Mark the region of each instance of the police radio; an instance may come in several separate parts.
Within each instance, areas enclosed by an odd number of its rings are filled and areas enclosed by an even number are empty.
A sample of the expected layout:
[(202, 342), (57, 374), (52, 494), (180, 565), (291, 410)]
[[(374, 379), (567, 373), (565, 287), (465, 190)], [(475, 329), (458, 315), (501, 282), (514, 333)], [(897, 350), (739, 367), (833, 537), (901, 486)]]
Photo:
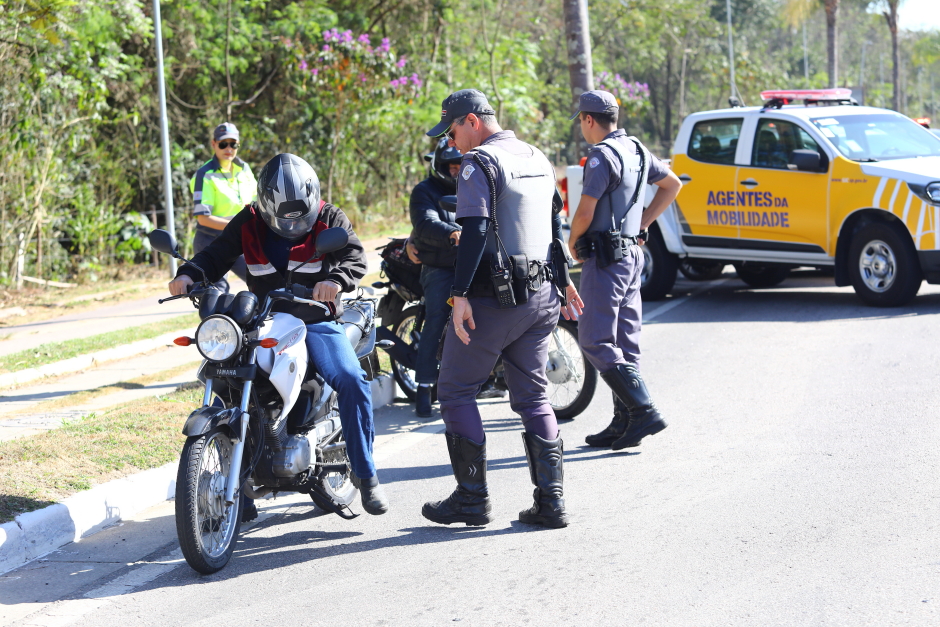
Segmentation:
[(512, 273), (510, 268), (502, 266), (496, 259), (491, 263), (491, 281), (495, 295), (498, 300), (501, 309), (512, 308), (517, 306), (512, 284)]

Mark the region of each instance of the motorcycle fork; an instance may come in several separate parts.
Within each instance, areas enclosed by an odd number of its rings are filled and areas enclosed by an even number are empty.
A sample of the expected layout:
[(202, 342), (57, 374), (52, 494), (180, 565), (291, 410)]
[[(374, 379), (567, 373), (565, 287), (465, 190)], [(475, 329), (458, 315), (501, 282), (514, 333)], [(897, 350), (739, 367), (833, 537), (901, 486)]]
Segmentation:
[[(247, 379), (244, 383), (242, 396), (239, 409), (241, 413), (240, 428), (240, 433), (233, 446), (231, 462), (225, 488), (225, 499), (226, 505), (234, 504), (235, 495), (240, 488), (241, 468), (250, 417), (247, 411), (252, 389), (253, 381)], [(248, 366), (254, 365), (256, 361), (255, 349), (251, 351)]]

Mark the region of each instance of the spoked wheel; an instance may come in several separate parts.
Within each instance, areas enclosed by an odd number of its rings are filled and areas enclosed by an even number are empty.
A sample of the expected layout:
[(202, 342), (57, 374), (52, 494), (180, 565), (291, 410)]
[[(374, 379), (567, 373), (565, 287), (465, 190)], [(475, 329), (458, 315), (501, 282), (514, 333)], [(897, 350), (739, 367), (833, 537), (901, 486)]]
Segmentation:
[[(416, 345), (420, 338), (420, 332), (416, 328), (420, 306), (416, 305), (404, 310), (399, 320), (394, 326), (393, 331), (395, 335), (409, 345)], [(417, 384), (415, 380), (415, 371), (391, 358), (391, 366), (393, 377), (409, 401), (414, 402), (416, 398)]]
[(195, 570), (203, 574), (211, 574), (220, 570), (227, 564), (233, 553), (241, 519), (241, 505), (240, 490), (236, 492), (236, 502), (230, 506), (225, 504), (225, 487), (230, 468), (233, 447), (230, 436), (220, 428), (203, 435), (189, 438), (186, 442), (181, 455), (177, 477), (175, 510), (178, 537), (183, 554), (188, 564)]
[(547, 389), (548, 397), (558, 419), (571, 419), (585, 410), (592, 400), (597, 384), (597, 371), (586, 359), (579, 346), (577, 326), (573, 321), (560, 320), (550, 339), (548, 361), (546, 372), (549, 383)]

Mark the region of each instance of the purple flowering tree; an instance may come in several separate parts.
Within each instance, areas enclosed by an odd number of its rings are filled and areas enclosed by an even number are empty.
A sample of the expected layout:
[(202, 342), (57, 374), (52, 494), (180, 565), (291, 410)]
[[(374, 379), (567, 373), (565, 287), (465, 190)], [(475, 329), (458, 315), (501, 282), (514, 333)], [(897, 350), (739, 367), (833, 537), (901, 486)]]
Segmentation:
[(650, 94), (648, 83), (630, 82), (621, 77), (619, 73), (611, 73), (603, 71), (595, 77), (595, 89), (604, 90), (613, 94), (617, 100), (620, 107), (621, 115), (634, 116), (641, 112), (648, 106)]
[(404, 57), (398, 57), (392, 49), (388, 38), (384, 38), (375, 46), (366, 32), (357, 36), (348, 30), (341, 32), (336, 28), (322, 32), (323, 42), (318, 48), (305, 49), (295, 42), (284, 40), (284, 44), (296, 58), (293, 70), (300, 74), (300, 91), (309, 92), (318, 99), (321, 110), (331, 118), (330, 164), (327, 179), (327, 200), (331, 203), (337, 152), (353, 118), (352, 113), (361, 116), (378, 109), (391, 100), (401, 100), (411, 103), (424, 83), (417, 73), (407, 71), (408, 60)]

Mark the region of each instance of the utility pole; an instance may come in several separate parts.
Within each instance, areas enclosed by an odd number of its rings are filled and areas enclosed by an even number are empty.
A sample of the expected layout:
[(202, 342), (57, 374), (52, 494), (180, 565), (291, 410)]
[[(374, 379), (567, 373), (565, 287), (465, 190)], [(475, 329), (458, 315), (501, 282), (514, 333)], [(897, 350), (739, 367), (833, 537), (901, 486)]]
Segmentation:
[(735, 73), (734, 54), (732, 30), (732, 12), (730, 0), (726, 0), (727, 25), (728, 37), (729, 61), (731, 94), (731, 98), (737, 100), (739, 104), (744, 104), (736, 87)]
[[(166, 229), (175, 239), (175, 220), (171, 172), (169, 139), (165, 89), (164, 64), (162, 41), (160, 9), (160, 0), (153, 0), (153, 14), (157, 59), (158, 94), (160, 109), (160, 118), (161, 140), (164, 180), (165, 207), (166, 217)], [(175, 277), (177, 268), (176, 259), (170, 258), (170, 271), (171, 277)]]
[[(591, 45), (587, 4), (586, 0), (564, 0), (564, 11), (568, 59), (569, 77), (572, 95), (572, 111), (578, 107), (580, 94), (594, 89)], [(572, 124), (572, 138), (575, 145), (580, 144), (580, 148), (586, 148), (584, 141), (580, 136), (578, 124)], [(579, 153), (584, 151), (579, 149)]]

